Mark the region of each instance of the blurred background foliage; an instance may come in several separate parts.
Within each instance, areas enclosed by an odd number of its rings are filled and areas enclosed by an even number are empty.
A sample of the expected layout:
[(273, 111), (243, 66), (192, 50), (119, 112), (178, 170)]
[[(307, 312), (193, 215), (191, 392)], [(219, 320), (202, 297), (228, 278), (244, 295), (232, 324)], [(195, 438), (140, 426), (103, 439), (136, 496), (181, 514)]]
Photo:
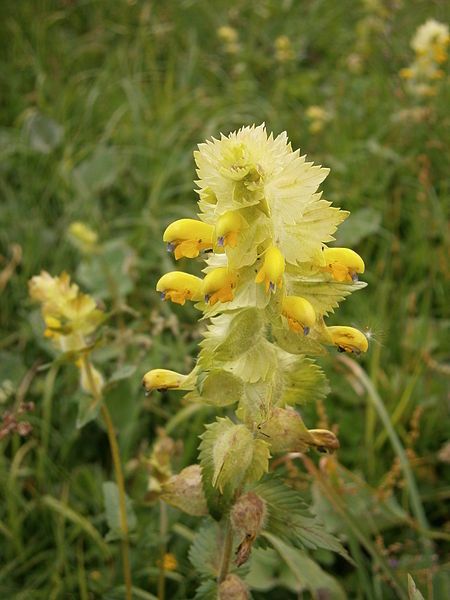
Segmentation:
[[(4, 598), (122, 598), (117, 547), (104, 541), (107, 527), (101, 482), (112, 478), (106, 433), (95, 423), (76, 429), (80, 396), (76, 369), (69, 365), (45, 368), (55, 355), (43, 338), (40, 317), (27, 298), (27, 280), (43, 268), (54, 275), (64, 270), (112, 311), (94, 359), (111, 379), (106, 398), (118, 428), (128, 487), (139, 521), (133, 536), (132, 564), (137, 598), (154, 598), (162, 541), (175, 560), (167, 571), (167, 598), (193, 598), (198, 582), (186, 554), (198, 522), (172, 509), (161, 538), (159, 509), (145, 501), (148, 455), (158, 427), (169, 425), (170, 434), (184, 445), (175, 458), (176, 470), (193, 462), (208, 410), (174, 421), (180, 397), (166, 393), (144, 398), (139, 383), (144, 371), (160, 365), (183, 372), (192, 367), (201, 330), (193, 306), (162, 305), (153, 287), (158, 277), (174, 265), (160, 238), (169, 221), (196, 215), (193, 152), (198, 142), (248, 124), (265, 122), (269, 131), (287, 131), (292, 142), (314, 161), (332, 169), (323, 187), (325, 198), (353, 213), (338, 233), (337, 244), (350, 245), (365, 258), (367, 289), (344, 304), (329, 322), (351, 324), (371, 333), (371, 349), (356, 372), (332, 353), (321, 361), (331, 381), (332, 392), (322, 405), (304, 407), (303, 416), (309, 426), (334, 426), (342, 443), (337, 462), (305, 465), (286, 458), (285, 475), (314, 505), (329, 527), (345, 540), (358, 568), (328, 553), (313, 553), (326, 572), (336, 576), (349, 598), (397, 598), (375, 557), (382, 555), (405, 582), (409, 571), (426, 598), (450, 597), (445, 567), (450, 531), (445, 505), (449, 495), (449, 427), (446, 385), (448, 378), (448, 195), (449, 87), (447, 74), (434, 97), (422, 99), (409, 95), (397, 73), (412, 60), (410, 38), (427, 17), (448, 23), (450, 11), (444, 0), (262, 0), (258, 1), (36, 0), (0, 4), (1, 89), (0, 102), (0, 400), (4, 415), (21, 409), (33, 429), (27, 436), (14, 433), (1, 440), (0, 589)], [(307, 592), (274, 551), (256, 557), (249, 578), (255, 599), (319, 597), (319, 591)], [(411, 493), (391, 438), (372, 403), (373, 393), (384, 404), (411, 464), (428, 525), (425, 531), (410, 508)], [(82, 221), (97, 231), (102, 249), (98, 256), (79, 251), (66, 233), (72, 221)], [(198, 264), (181, 265), (196, 273)]]

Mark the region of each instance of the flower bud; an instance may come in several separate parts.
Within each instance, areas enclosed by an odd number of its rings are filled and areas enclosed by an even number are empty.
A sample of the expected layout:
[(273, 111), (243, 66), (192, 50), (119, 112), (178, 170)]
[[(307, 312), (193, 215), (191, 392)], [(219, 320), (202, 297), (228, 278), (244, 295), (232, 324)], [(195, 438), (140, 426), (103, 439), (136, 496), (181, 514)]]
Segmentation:
[(155, 389), (159, 391), (170, 389), (177, 389), (184, 383), (188, 376), (170, 370), (162, 369), (154, 369), (149, 371), (144, 375), (142, 383), (145, 390), (146, 394), (150, 394)]
[(320, 429), (312, 429), (314, 430), (309, 430), (309, 434), (313, 437), (314, 442), (310, 443), (320, 452), (330, 453), (331, 454), (340, 447), (339, 441), (334, 433), (328, 430)]
[(202, 516), (208, 514), (208, 509), (203, 490), (202, 482), (201, 469), (200, 465), (194, 464), (183, 469), (180, 473), (169, 478), (162, 486), (161, 499), (188, 514), (195, 516)]
[(220, 216), (216, 223), (215, 232), (216, 242), (219, 247), (223, 247), (228, 246), (233, 248), (237, 245), (238, 235), (242, 228), (246, 226), (246, 223), (244, 219), (238, 211), (230, 211)]
[(324, 270), (331, 272), (334, 279), (339, 282), (348, 281), (358, 281), (358, 273), (364, 273), (365, 267), (363, 260), (357, 253), (350, 249), (346, 248), (334, 248), (325, 248), (323, 251), (323, 256), (326, 263)]
[(249, 596), (248, 590), (244, 582), (236, 575), (232, 574), (228, 574), (224, 581), (219, 584), (218, 600), (248, 600)]
[(218, 301), (223, 302), (233, 301), (234, 295), (234, 290), (237, 284), (237, 277), (235, 273), (229, 271), (227, 267), (219, 267), (208, 273), (203, 280), (203, 294), (206, 302), (212, 305), (216, 304)]
[(184, 306), (186, 300), (198, 301), (202, 299), (202, 281), (200, 278), (193, 275), (178, 271), (170, 272), (162, 276), (157, 283), (156, 290), (160, 292), (163, 300), (169, 299), (173, 302)]
[(200, 251), (213, 248), (213, 244), (214, 226), (195, 219), (180, 219), (170, 224), (166, 229), (163, 235), (163, 241), (167, 242), (169, 251), (174, 251), (174, 255), (177, 260), (182, 257), (193, 258), (199, 256)]
[(285, 269), (285, 260), (283, 255), (278, 248), (274, 246), (270, 246), (265, 253), (263, 265), (258, 272), (255, 279), (256, 284), (264, 282), (266, 292), (271, 291), (275, 291), (276, 287), (282, 287), (283, 277)]
[(365, 335), (360, 331), (352, 327), (344, 326), (333, 326), (331, 327), (327, 327), (327, 331), (331, 337), (332, 341), (337, 347), (339, 352), (343, 352), (359, 354), (368, 350), (368, 341)]
[(103, 388), (104, 384), (104, 379), (102, 373), (91, 364), (87, 365), (85, 361), (80, 361), (76, 363), (80, 370), (80, 385), (83, 391), (88, 394), (94, 397), (100, 394)]
[(282, 313), (287, 319), (289, 328), (297, 333), (302, 332), (307, 336), (311, 327), (315, 324), (316, 316), (314, 309), (309, 301), (301, 297), (293, 296), (285, 296), (282, 302)]

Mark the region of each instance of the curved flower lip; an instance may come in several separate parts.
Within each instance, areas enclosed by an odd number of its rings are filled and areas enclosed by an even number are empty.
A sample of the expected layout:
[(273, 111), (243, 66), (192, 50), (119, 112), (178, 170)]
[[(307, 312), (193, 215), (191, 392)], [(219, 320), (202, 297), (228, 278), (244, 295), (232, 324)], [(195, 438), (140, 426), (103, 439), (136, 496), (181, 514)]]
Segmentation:
[(255, 283), (260, 283), (264, 282), (266, 292), (270, 291), (272, 292), (276, 291), (276, 287), (282, 287), (283, 281), (283, 276), (285, 269), (285, 260), (283, 255), (279, 249), (275, 246), (270, 246), (265, 253), (264, 262), (257, 274), (255, 278)]
[(221, 248), (227, 246), (233, 248), (237, 245), (239, 233), (247, 223), (238, 211), (230, 211), (221, 215), (217, 221), (215, 229), (215, 235), (217, 246)]
[(212, 249), (213, 245), (214, 226), (195, 219), (180, 219), (170, 224), (166, 229), (163, 235), (163, 241), (167, 242), (167, 248), (169, 252), (174, 251), (174, 255), (177, 260), (183, 257), (192, 258), (199, 256), (200, 251), (205, 250)]
[(316, 314), (314, 309), (310, 302), (303, 297), (295, 296), (284, 296), (282, 303), (282, 314), (287, 318), (289, 328), (295, 332), (298, 333), (302, 331), (304, 335), (308, 335), (311, 329), (314, 325), (316, 321)]
[(170, 370), (157, 368), (149, 371), (144, 376), (142, 382), (146, 395), (150, 394), (153, 390), (163, 391), (169, 389), (176, 389), (180, 387), (188, 376)]
[(233, 301), (234, 296), (234, 290), (237, 285), (237, 275), (233, 272), (229, 271), (227, 267), (219, 267), (208, 273), (203, 280), (203, 294), (205, 301), (211, 305), (215, 305), (218, 301), (223, 302)]
[(364, 273), (365, 267), (363, 260), (357, 253), (350, 249), (333, 247), (334, 248), (326, 248), (323, 250), (323, 254), (326, 265), (323, 269), (332, 273), (333, 278), (337, 281), (341, 282), (346, 281), (358, 281), (358, 273)]
[(309, 444), (315, 447), (318, 452), (327, 453), (333, 453), (340, 448), (340, 444), (338, 439), (334, 433), (328, 430), (322, 429), (312, 429), (308, 430), (309, 434), (313, 437), (313, 441)]
[(333, 342), (337, 347), (339, 352), (343, 352), (359, 354), (362, 352), (365, 353), (368, 349), (368, 341), (366, 336), (360, 331), (352, 327), (344, 326), (332, 326), (327, 328), (327, 330), (330, 335)]
[(198, 301), (202, 299), (202, 280), (196, 276), (179, 271), (173, 271), (162, 276), (157, 283), (156, 290), (161, 293), (162, 300), (170, 300), (176, 304), (184, 305), (186, 300)]

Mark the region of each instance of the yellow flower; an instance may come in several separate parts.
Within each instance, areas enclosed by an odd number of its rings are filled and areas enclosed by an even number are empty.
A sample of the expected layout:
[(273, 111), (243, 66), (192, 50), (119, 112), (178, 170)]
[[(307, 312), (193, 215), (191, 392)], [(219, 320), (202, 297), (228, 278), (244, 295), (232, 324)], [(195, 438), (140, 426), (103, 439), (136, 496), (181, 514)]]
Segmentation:
[(366, 268), (362, 259), (357, 253), (350, 249), (344, 248), (326, 248), (323, 250), (323, 254), (326, 264), (325, 270), (331, 272), (334, 279), (339, 282), (348, 281), (358, 281), (358, 273), (363, 273)]
[(360, 331), (352, 327), (344, 326), (333, 326), (331, 327), (327, 327), (327, 330), (330, 335), (333, 342), (337, 347), (339, 352), (343, 352), (359, 354), (368, 350), (368, 341), (365, 335)]
[(224, 302), (232, 301), (234, 297), (234, 289), (237, 284), (237, 277), (235, 273), (229, 271), (227, 267), (219, 267), (208, 273), (203, 280), (203, 294), (206, 302), (213, 306), (217, 301)]
[[(162, 560), (162, 566), (163, 570), (168, 571), (174, 571), (177, 567), (178, 565), (177, 560), (174, 554), (170, 553), (165, 553)], [(160, 561), (159, 560), (158, 563), (158, 567), (160, 563)]]
[(223, 42), (228, 43), (236, 43), (238, 40), (238, 31), (230, 26), (225, 25), (217, 28), (217, 35)]
[(217, 221), (215, 229), (215, 235), (218, 247), (223, 247), (227, 246), (234, 248), (237, 244), (239, 232), (247, 225), (244, 219), (240, 214), (239, 211), (230, 211), (221, 215)]
[(298, 333), (302, 331), (304, 335), (308, 335), (311, 327), (315, 324), (316, 316), (313, 306), (305, 298), (294, 296), (285, 296), (282, 302), (282, 314), (287, 318), (289, 328), (295, 332)]
[(68, 232), (72, 239), (75, 244), (82, 250), (86, 252), (91, 252), (94, 250), (98, 240), (98, 234), (90, 228), (83, 222), (76, 221), (76, 222), (71, 223), (68, 229)]
[(142, 383), (146, 393), (148, 394), (155, 389), (161, 391), (169, 389), (177, 389), (183, 384), (187, 377), (188, 376), (166, 369), (154, 369), (149, 371), (144, 375)]
[(156, 290), (160, 292), (163, 300), (169, 299), (173, 302), (184, 306), (186, 300), (198, 301), (202, 299), (202, 280), (199, 278), (193, 275), (178, 271), (170, 272), (162, 276), (157, 283)]
[(80, 370), (80, 386), (84, 392), (95, 397), (100, 394), (104, 386), (104, 378), (101, 372), (91, 364), (87, 364), (85, 360), (78, 360), (76, 364)]
[(256, 275), (255, 282), (260, 283), (264, 282), (266, 292), (271, 291), (275, 291), (276, 287), (282, 287), (283, 280), (283, 276), (285, 269), (285, 260), (283, 255), (278, 248), (274, 246), (270, 246), (265, 253), (264, 261), (263, 265)]
[(193, 258), (199, 256), (200, 251), (212, 248), (213, 244), (214, 226), (195, 219), (180, 219), (170, 224), (166, 229), (163, 236), (163, 241), (167, 242), (168, 251), (174, 251), (175, 258), (178, 260), (182, 257)]

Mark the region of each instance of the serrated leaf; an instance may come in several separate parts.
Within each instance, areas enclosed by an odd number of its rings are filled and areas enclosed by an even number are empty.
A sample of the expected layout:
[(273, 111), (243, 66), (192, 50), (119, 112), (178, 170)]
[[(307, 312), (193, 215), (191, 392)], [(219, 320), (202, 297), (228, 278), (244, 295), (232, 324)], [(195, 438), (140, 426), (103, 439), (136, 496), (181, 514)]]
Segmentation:
[(335, 536), (327, 532), (316, 516), (311, 513), (309, 508), (302, 500), (298, 492), (288, 487), (275, 477), (271, 477), (253, 486), (252, 490), (265, 500), (268, 512), (268, 518), (265, 531), (273, 534), (285, 541), (301, 547), (313, 549), (322, 548), (335, 552), (352, 562), (346, 550)]
[(273, 400), (273, 382), (258, 382), (256, 383), (247, 383), (238, 408), (236, 412), (237, 417), (248, 426), (252, 430), (262, 422), (266, 420), (269, 416)]
[(287, 367), (283, 370), (284, 376), (282, 397), (277, 404), (281, 406), (287, 404), (292, 405), (297, 404), (301, 404), (322, 399), (329, 393), (329, 387), (327, 379), (321, 368), (310, 359), (305, 357), (301, 357), (294, 361)]
[(217, 600), (218, 596), (218, 585), (216, 581), (212, 580), (207, 580), (202, 582), (196, 591), (196, 595), (195, 595), (193, 600)]
[(326, 316), (339, 306), (339, 303), (352, 293), (362, 289), (368, 285), (364, 282), (343, 283), (330, 280), (325, 281), (301, 279), (296, 279), (290, 276), (287, 286), (289, 293), (295, 295), (303, 297), (311, 303), (317, 315), (322, 315)]
[(275, 535), (264, 531), (262, 534), (271, 545), (279, 554), (294, 576), (298, 586), (296, 591), (300, 592), (306, 589), (310, 591), (313, 597), (322, 593), (327, 592), (330, 598), (334, 600), (346, 600), (347, 597), (344, 591), (336, 580), (325, 572), (318, 564), (311, 559), (302, 551), (287, 544)]
[(206, 431), (201, 435), (202, 440), (200, 447), (200, 462), (202, 469), (202, 480), (209, 509), (214, 518), (220, 518), (231, 502), (235, 492), (243, 483), (260, 478), (268, 469), (268, 460), (270, 456), (268, 444), (261, 440), (257, 440), (245, 425), (235, 424), (228, 418), (217, 418), (216, 422), (206, 426)]
[[(122, 539), (122, 533), (120, 513), (119, 491), (116, 482), (104, 482), (102, 486), (107, 523), (109, 527), (109, 531), (106, 536), (106, 541), (113, 541), (118, 539)], [(137, 520), (133, 509), (131, 500), (126, 495), (126, 512), (129, 532), (132, 532), (136, 528)]]
[(411, 575), (408, 572), (408, 590), (409, 600), (424, 600), (424, 598), (420, 591), (418, 590), (414, 581)]
[(207, 578), (216, 578), (218, 574), (220, 566), (219, 538), (219, 529), (216, 523), (210, 522), (202, 525), (196, 534), (189, 550), (188, 556), (190, 561), (200, 576)]

